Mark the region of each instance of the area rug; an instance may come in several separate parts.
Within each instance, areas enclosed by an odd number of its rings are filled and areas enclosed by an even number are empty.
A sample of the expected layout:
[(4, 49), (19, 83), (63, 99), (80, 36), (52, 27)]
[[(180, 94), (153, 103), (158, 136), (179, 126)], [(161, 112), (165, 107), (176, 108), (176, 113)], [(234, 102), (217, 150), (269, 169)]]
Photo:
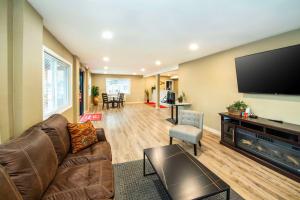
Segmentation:
[[(155, 175), (151, 175), (144, 177), (143, 174), (143, 160), (134, 161), (123, 163), (113, 165), (114, 170), (115, 182), (115, 200), (169, 200), (170, 198), (164, 188), (158, 177)], [(234, 190), (231, 189), (230, 198), (232, 200), (243, 200), (243, 198), (237, 194)], [(226, 199), (226, 194), (216, 196), (207, 198), (205, 200), (211, 200), (215, 199), (217, 200)], [(149, 163), (147, 161), (146, 168), (146, 172), (149, 173), (153, 171)]]
[[(149, 103), (144, 103), (152, 107), (155, 107), (156, 105), (156, 103), (154, 102), (147, 102)], [(163, 105), (160, 105), (160, 108), (169, 108)]]
[(93, 121), (101, 121), (102, 117), (102, 114), (100, 113), (87, 113), (85, 114), (80, 118), (80, 122)]

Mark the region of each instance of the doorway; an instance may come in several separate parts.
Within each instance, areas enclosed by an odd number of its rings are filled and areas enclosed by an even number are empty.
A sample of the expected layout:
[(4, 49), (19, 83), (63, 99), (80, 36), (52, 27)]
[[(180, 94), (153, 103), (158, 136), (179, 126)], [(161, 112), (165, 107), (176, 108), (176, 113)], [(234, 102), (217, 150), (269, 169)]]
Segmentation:
[(81, 117), (84, 113), (84, 71), (80, 71), (80, 75), (79, 80), (80, 81), (79, 86), (79, 99), (80, 111), (80, 115)]

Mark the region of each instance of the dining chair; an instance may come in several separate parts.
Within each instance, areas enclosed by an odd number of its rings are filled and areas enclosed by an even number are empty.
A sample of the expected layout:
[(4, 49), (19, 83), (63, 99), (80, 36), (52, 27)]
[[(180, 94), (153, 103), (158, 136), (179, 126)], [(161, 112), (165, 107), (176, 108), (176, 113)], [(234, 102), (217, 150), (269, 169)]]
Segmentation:
[(120, 93), (118, 94), (117, 105), (119, 109), (122, 104), (122, 107), (124, 107), (124, 93)]
[(106, 103), (106, 108), (109, 109), (109, 103), (114, 103), (112, 101), (108, 99), (108, 97), (107, 93), (102, 93), (102, 100), (103, 104), (102, 108), (103, 110)]

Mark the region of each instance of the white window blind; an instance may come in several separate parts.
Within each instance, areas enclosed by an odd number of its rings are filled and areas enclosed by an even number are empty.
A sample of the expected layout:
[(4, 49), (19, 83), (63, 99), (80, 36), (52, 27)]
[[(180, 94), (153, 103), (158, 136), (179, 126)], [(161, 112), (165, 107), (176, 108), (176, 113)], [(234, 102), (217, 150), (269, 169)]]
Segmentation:
[(71, 83), (70, 85), (71, 75), (70, 70), (71, 66), (67, 63), (58, 58), (54, 54), (50, 53), (45, 50), (44, 53), (43, 79), (43, 114), (45, 119), (52, 114), (62, 112), (66, 109), (71, 106)]
[(114, 94), (121, 93), (130, 94), (130, 79), (123, 79), (111, 78), (107, 78), (106, 81), (106, 92), (109, 94)]

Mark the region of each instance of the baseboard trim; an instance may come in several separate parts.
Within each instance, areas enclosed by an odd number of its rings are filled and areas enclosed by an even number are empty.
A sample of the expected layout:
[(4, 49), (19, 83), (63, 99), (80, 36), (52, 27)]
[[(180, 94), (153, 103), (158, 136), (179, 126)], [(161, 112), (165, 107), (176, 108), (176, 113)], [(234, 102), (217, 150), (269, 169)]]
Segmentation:
[(212, 128), (205, 125), (204, 124), (203, 128), (208, 131), (216, 135), (221, 136), (221, 132), (218, 130)]
[(140, 101), (136, 102), (125, 102), (125, 104), (140, 104), (145, 103), (141, 101), (139, 102)]

